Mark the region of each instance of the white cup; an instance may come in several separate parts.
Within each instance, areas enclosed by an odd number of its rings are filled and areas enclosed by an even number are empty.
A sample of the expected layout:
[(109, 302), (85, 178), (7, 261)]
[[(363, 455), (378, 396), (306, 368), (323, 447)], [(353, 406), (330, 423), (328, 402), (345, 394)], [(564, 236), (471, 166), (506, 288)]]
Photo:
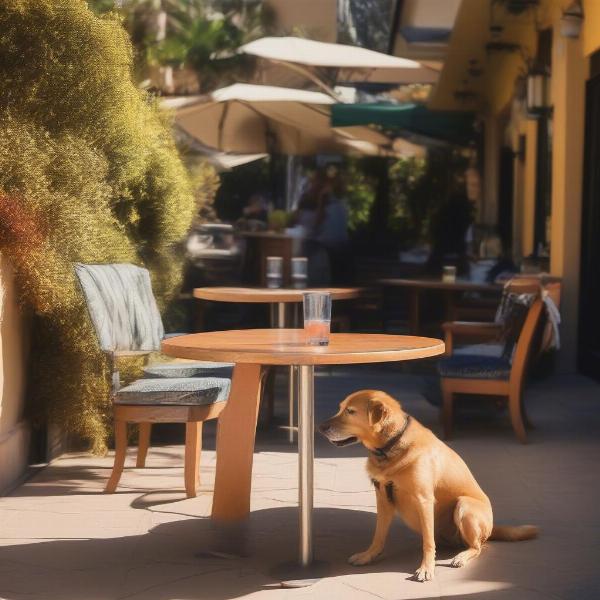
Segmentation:
[(297, 257), (291, 259), (291, 278), (293, 287), (297, 289), (303, 289), (307, 287), (308, 271), (308, 259), (305, 257)]
[(442, 281), (448, 283), (452, 283), (456, 282), (457, 270), (456, 266), (449, 265), (443, 266)]
[(283, 257), (269, 256), (266, 259), (266, 279), (268, 288), (279, 288), (282, 286), (283, 276)]

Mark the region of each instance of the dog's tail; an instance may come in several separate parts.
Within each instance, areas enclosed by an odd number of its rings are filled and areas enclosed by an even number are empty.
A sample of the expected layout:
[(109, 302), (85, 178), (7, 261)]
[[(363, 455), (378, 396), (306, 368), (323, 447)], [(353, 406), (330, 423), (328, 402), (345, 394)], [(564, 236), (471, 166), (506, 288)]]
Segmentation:
[(532, 539), (537, 537), (539, 532), (538, 527), (531, 525), (509, 526), (499, 525), (494, 525), (489, 540), (504, 541), (520, 541)]

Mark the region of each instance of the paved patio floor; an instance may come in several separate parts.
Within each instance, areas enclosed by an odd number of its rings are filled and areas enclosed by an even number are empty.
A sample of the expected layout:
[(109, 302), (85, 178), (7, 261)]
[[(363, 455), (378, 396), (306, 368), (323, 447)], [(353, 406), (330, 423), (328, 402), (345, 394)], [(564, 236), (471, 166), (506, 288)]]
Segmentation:
[[(251, 598), (256, 599), (347, 599), (480, 598), (484, 600), (522, 600), (547, 598), (600, 599), (600, 386), (580, 377), (555, 377), (529, 387), (527, 401), (536, 428), (527, 447), (516, 443), (506, 415), (492, 406), (486, 410), (464, 409), (451, 444), (461, 454), (493, 502), (496, 522), (538, 524), (542, 530), (539, 540), (517, 543), (489, 543), (481, 557), (463, 569), (449, 568), (450, 553), (439, 552), (435, 580), (424, 584), (407, 579), (420, 562), (420, 540), (398, 521), (392, 530), (384, 557), (376, 564), (360, 568), (346, 564), (347, 556), (368, 546), (374, 522), (374, 495), (364, 470), (364, 451), (356, 446), (339, 449), (317, 440), (315, 540), (317, 556), (330, 562), (331, 575), (308, 589), (282, 589), (269, 572), (276, 564), (295, 558), (297, 542), (296, 449), (287, 443), (284, 431), (259, 432), (255, 457), (251, 518), (244, 533), (214, 529), (209, 519), (215, 459), (213, 425), (207, 426), (200, 495), (195, 499), (184, 499), (181, 445), (154, 447), (144, 470), (126, 469), (119, 492), (113, 496), (100, 493), (111, 466), (111, 457), (97, 458), (82, 454), (62, 457), (0, 502), (0, 598), (8, 600), (174, 600)], [(438, 433), (437, 410), (422, 399), (423, 377), (403, 375), (396, 369), (357, 368), (320, 372), (317, 382), (317, 418), (331, 414), (342, 395), (361, 387), (380, 387), (400, 397), (408, 411)]]

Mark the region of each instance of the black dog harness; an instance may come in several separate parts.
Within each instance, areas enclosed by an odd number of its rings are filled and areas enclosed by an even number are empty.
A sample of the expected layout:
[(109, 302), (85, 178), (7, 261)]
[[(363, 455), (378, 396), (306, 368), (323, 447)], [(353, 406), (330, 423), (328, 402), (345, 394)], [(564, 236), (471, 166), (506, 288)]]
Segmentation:
[[(408, 414), (401, 430), (389, 439), (387, 443), (383, 446), (369, 451), (379, 459), (386, 459), (388, 458), (387, 454), (400, 440), (406, 431), (410, 423), (411, 418)], [(385, 490), (388, 501), (392, 504), (394, 504), (394, 491), (393, 482), (390, 481), (385, 484)], [(379, 492), (380, 486), (380, 482), (372, 478), (372, 483)]]

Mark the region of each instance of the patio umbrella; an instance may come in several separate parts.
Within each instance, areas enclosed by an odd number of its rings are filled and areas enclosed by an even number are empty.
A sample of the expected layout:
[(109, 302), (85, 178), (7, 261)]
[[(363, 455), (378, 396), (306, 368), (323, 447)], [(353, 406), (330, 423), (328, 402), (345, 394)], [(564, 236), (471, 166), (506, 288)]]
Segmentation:
[(412, 60), (385, 54), (356, 46), (328, 43), (293, 37), (265, 37), (241, 46), (239, 52), (255, 56), (274, 64), (284, 65), (310, 79), (331, 93), (331, 89), (328, 84), (365, 82), (395, 84), (436, 83), (439, 74), (437, 70)]
[[(174, 131), (178, 145), (184, 146), (190, 153), (200, 156), (215, 167), (219, 171), (229, 171), (239, 166), (265, 158), (269, 155), (265, 153), (254, 153), (250, 154), (221, 152), (214, 148), (209, 147), (203, 144), (180, 127), (176, 127)], [(198, 101), (201, 97), (180, 96), (182, 97), (166, 97), (161, 100), (161, 104), (164, 108), (175, 109), (185, 106)]]
[(369, 127), (332, 128), (330, 124), (330, 108), (336, 101), (329, 96), (318, 92), (248, 84), (236, 84), (215, 91), (207, 98), (196, 98), (177, 103), (175, 119), (178, 126), (204, 145), (227, 153), (279, 153), (291, 155), (303, 155), (333, 153), (349, 153), (384, 154), (386, 145), (391, 147), (390, 139)]

